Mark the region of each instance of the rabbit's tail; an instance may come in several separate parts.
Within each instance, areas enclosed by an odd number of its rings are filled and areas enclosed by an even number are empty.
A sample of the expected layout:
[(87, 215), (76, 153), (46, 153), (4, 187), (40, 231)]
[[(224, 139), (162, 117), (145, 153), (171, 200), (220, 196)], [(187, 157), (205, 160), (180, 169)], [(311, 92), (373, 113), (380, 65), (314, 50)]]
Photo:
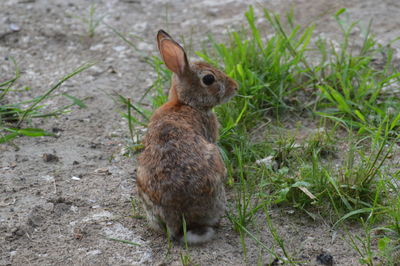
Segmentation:
[(186, 234), (186, 240), (184, 236), (182, 236), (181, 241), (181, 243), (185, 243), (185, 241), (189, 244), (201, 244), (207, 242), (211, 240), (215, 233), (214, 229), (211, 227), (200, 227), (202, 228), (197, 228), (193, 230), (188, 230)]

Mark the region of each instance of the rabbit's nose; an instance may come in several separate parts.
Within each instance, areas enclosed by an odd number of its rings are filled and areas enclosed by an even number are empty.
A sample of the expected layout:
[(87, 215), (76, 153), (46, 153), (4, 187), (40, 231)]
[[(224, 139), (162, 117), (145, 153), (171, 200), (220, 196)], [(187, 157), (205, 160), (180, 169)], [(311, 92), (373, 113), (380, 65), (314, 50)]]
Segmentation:
[(231, 87), (233, 91), (237, 92), (238, 91), (238, 87), (239, 87), (237, 82), (233, 80), (230, 80), (230, 87)]

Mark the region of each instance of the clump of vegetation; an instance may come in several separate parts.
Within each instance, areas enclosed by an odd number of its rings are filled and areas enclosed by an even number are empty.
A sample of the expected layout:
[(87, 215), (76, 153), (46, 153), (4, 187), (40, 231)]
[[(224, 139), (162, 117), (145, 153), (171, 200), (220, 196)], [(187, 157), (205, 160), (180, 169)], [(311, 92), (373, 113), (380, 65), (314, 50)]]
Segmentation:
[(84, 25), (85, 29), (85, 36), (92, 38), (95, 36), (96, 30), (101, 24), (103, 21), (106, 15), (98, 15), (97, 11), (97, 7), (95, 4), (91, 4), (87, 10), (87, 14), (81, 14), (83, 15), (77, 17), (82, 23)]
[[(285, 262), (296, 262), (288, 252), (269, 218), (268, 209), (278, 205), (289, 205), (307, 214), (313, 219), (323, 219), (333, 227), (342, 226), (347, 220), (361, 221), (366, 230), (366, 237), (378, 237), (379, 255), (388, 263), (396, 260), (399, 248), (400, 174), (392, 172), (390, 158), (399, 141), (400, 117), (400, 99), (392, 87), (399, 82), (400, 74), (394, 66), (392, 48), (380, 45), (370, 33), (371, 24), (364, 30), (361, 48), (354, 49), (350, 35), (357, 23), (349, 23), (342, 18), (345, 9), (339, 10), (334, 16), (343, 35), (339, 43), (313, 36), (314, 25), (303, 28), (294, 24), (293, 16), (289, 14), (285, 20), (264, 9), (265, 25), (258, 26), (252, 7), (246, 13), (248, 26), (239, 31), (230, 32), (228, 44), (218, 43), (211, 37), (210, 42), (213, 48), (197, 52), (198, 56), (211, 64), (224, 67), (225, 72), (240, 83), (238, 95), (228, 103), (217, 107), (216, 112), (221, 124), (219, 145), (228, 170), (228, 184), (235, 196), (230, 205), (227, 216), (233, 227), (241, 236), (243, 253), (246, 254), (245, 236), (253, 239), (257, 245)], [(150, 101), (152, 109), (159, 107), (168, 99), (164, 89), (169, 82), (171, 74), (157, 57), (147, 57), (146, 59), (158, 75), (155, 82), (138, 101), (133, 102), (120, 95), (120, 99), (127, 107), (127, 113), (123, 116), (128, 119), (131, 136), (146, 124), (152, 111), (143, 102)], [(297, 138), (298, 131), (285, 130), (282, 125), (288, 120), (298, 120), (299, 113), (316, 125), (324, 125), (310, 133), (308, 138)], [(261, 242), (252, 229), (263, 227), (256, 218), (261, 212), (267, 220), (268, 230), (282, 252), (278, 254)], [(371, 246), (360, 247), (355, 237), (349, 236), (360, 255), (360, 262), (370, 264)], [(273, 34), (266, 35), (264, 27), (273, 29)], [(141, 141), (132, 137), (132, 142), (137, 144)], [(280, 128), (279, 134), (274, 134), (274, 128)], [(372, 236), (372, 232), (377, 230), (381, 233)], [(377, 64), (377, 57), (383, 63)]]
[[(18, 66), (14, 59), (10, 58), (15, 68), (15, 73), (13, 77), (6, 81), (0, 83), (0, 144), (11, 141), (13, 139), (19, 136), (39, 137), (40, 136), (51, 136), (55, 134), (40, 128), (34, 128), (30, 127), (32, 119), (53, 117), (61, 115), (69, 111), (72, 106), (76, 105), (82, 108), (86, 107), (84, 103), (79, 99), (66, 93), (55, 95), (55, 91), (66, 81), (76, 75), (93, 65), (91, 64), (86, 64), (76, 69), (62, 78), (43, 94), (28, 100), (12, 103), (8, 103), (8, 99), (16, 93), (22, 93), (25, 91), (30, 90), (30, 88), (18, 89), (15, 85), (21, 74)], [(62, 96), (70, 99), (72, 103), (58, 108), (54, 110), (49, 110), (44, 103), (44, 101), (57, 96)]]

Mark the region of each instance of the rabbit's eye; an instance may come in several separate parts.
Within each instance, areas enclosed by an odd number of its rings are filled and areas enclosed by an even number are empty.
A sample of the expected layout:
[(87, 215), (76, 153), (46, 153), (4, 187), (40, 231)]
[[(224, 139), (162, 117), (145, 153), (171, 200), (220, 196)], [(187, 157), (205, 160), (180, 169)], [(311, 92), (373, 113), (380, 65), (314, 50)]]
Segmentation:
[(208, 86), (214, 83), (215, 79), (215, 78), (212, 74), (209, 74), (205, 75), (202, 79), (203, 83)]

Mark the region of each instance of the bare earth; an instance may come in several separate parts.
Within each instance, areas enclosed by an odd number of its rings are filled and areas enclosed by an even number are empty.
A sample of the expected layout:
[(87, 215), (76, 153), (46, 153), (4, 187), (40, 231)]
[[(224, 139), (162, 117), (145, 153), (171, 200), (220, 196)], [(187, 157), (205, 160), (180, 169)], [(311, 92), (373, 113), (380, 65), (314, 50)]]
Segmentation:
[[(180, 256), (185, 250), (176, 244), (168, 252), (168, 243), (163, 236), (149, 231), (144, 220), (132, 218), (131, 198), (135, 198), (135, 159), (123, 156), (129, 128), (119, 114), (120, 106), (111, 99), (110, 94), (117, 92), (134, 100), (141, 96), (154, 79), (155, 75), (139, 55), (104, 25), (98, 27), (93, 38), (86, 37), (85, 26), (79, 17), (87, 17), (90, 1), (78, 0), (59, 1), (43, 0), (0, 0), (0, 83), (13, 76), (11, 61), (6, 61), (6, 56), (13, 56), (21, 67), (22, 75), (17, 87), (30, 87), (30, 96), (38, 96), (63, 76), (85, 62), (94, 60), (98, 62), (94, 67), (67, 82), (60, 90), (80, 98), (88, 97), (86, 109), (74, 108), (72, 112), (62, 117), (36, 122), (32, 126), (57, 131), (58, 137), (20, 138), (15, 141), (16, 145), (4, 144), (0, 145), (0, 265), (159, 265), (180, 264)], [(104, 22), (129, 35), (139, 36), (143, 40), (131, 39), (146, 54), (157, 54), (154, 35), (161, 27), (175, 36), (185, 36), (185, 43), (197, 50), (212, 32), (220, 42), (227, 38), (226, 29), (236, 28), (245, 23), (244, 13), (249, 3), (254, 4), (257, 13), (262, 5), (275, 12), (284, 12), (293, 8), (298, 23), (303, 25), (317, 21), (317, 32), (333, 38), (339, 32), (331, 16), (341, 7), (348, 8), (351, 18), (365, 25), (373, 18), (373, 31), (383, 43), (400, 35), (400, 3), (396, 0), (350, 0), (346, 1), (310, 0), (232, 1), (190, 0), (184, 1), (98, 0), (96, 14), (105, 15)], [(358, 265), (357, 255), (343, 238), (345, 234), (341, 231), (333, 231), (322, 221), (315, 221), (290, 209), (271, 209), (272, 220), (291, 254), (308, 265), (317, 265), (316, 256), (324, 252), (332, 255), (336, 265)], [(214, 241), (204, 246), (190, 248), (190, 255), (194, 263), (202, 265), (255, 265), (259, 260), (264, 264), (270, 263), (272, 258), (256, 246), (253, 240), (247, 238), (248, 254), (245, 260), (238, 234), (233, 231), (229, 222), (225, 219)], [(265, 224), (258, 235), (267, 246), (273, 247), (272, 237)], [(45, 162), (42, 157), (46, 152), (60, 157), (58, 162)], [(47, 101), (53, 107), (69, 102), (61, 97)], [(110, 240), (110, 238), (128, 240), (141, 245), (135, 246)], [(360, 228), (353, 228), (352, 233), (361, 232)]]

